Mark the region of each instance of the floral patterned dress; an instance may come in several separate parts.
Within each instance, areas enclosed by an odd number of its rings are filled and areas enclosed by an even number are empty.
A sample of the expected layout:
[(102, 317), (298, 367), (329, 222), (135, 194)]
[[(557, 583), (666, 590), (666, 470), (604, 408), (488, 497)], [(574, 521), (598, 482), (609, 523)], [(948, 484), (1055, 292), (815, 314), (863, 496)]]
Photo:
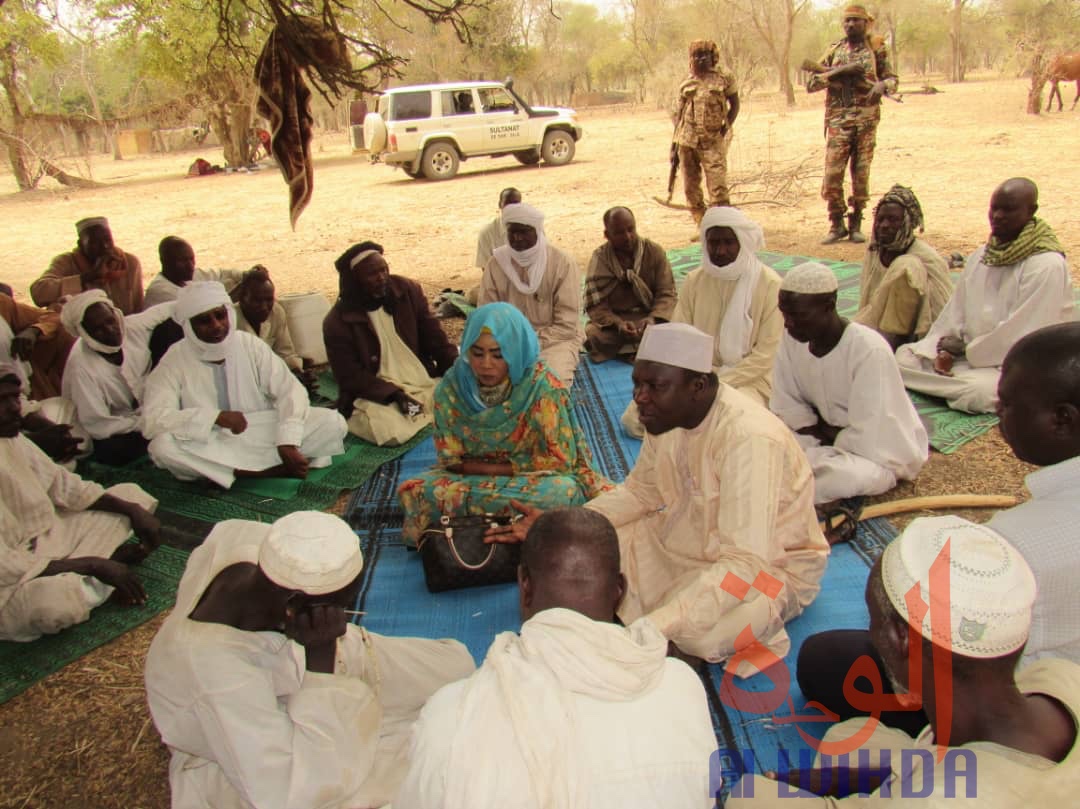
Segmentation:
[[(440, 466), (402, 484), (398, 492), (405, 514), (403, 540), (414, 546), (427, 527), (438, 522), (440, 516), (512, 511), (511, 499), (541, 508), (581, 505), (613, 485), (593, 468), (591, 454), (577, 420), (568, 391), (542, 360), (537, 362), (523, 381), (513, 387), (505, 402), (471, 413), (451, 377), (444, 378), (436, 389), (434, 409), (435, 431), (434, 442)], [(466, 475), (447, 472), (447, 467), (460, 463), (466, 458), (495, 463), (511, 463), (513, 476)]]

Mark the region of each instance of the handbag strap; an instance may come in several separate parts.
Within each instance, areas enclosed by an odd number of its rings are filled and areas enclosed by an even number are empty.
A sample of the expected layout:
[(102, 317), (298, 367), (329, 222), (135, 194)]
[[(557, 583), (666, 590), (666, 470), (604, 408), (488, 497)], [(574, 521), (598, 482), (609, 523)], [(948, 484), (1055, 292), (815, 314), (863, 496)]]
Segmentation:
[(469, 570), (474, 571), (480, 570), (487, 566), (492, 559), (495, 553), (497, 548), (495, 544), (490, 545), (488, 554), (484, 560), (477, 564), (470, 564), (463, 559), (458, 552), (453, 537), (453, 529), (448, 529), (446, 535), (446, 539), (453, 557), (461, 566)]

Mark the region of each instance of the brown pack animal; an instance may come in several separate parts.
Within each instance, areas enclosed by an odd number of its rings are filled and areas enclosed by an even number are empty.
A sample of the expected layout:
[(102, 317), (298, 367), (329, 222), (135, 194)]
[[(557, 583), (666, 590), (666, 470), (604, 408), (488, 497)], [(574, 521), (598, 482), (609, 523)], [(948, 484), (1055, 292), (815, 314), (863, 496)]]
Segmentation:
[(1050, 111), (1053, 100), (1056, 94), (1060, 112), (1064, 108), (1059, 83), (1063, 81), (1067, 82), (1076, 81), (1077, 85), (1077, 94), (1072, 105), (1071, 109), (1075, 109), (1077, 102), (1080, 98), (1080, 53), (1073, 53), (1069, 54), (1060, 54), (1054, 57), (1048, 68), (1047, 77), (1051, 84), (1051, 89), (1048, 101), (1047, 111)]

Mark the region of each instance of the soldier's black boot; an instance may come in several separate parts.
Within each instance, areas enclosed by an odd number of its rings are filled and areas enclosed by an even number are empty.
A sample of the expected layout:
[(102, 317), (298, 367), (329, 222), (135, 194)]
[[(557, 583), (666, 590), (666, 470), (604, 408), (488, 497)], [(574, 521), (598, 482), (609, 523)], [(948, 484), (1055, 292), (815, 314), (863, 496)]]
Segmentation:
[(866, 243), (866, 236), (861, 232), (862, 210), (854, 210), (848, 217), (848, 233), (850, 241), (854, 243)]
[(830, 214), (831, 226), (830, 230), (826, 236), (822, 239), (821, 244), (825, 245), (832, 244), (841, 240), (848, 236), (848, 231), (844, 226), (844, 215), (841, 213)]

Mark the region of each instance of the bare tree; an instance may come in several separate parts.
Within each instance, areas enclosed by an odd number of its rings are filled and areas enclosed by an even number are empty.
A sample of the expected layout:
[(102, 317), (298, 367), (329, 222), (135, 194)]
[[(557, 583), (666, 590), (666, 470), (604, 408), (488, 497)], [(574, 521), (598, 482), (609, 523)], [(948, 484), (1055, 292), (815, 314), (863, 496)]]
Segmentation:
[(953, 0), (952, 7), (950, 11), (950, 28), (949, 32), (950, 52), (950, 67), (949, 82), (964, 82), (965, 74), (963, 28), (963, 10), (969, 4), (971, 0)]
[(767, 48), (779, 77), (779, 90), (784, 96), (788, 107), (794, 107), (796, 102), (794, 88), (791, 77), (791, 47), (796, 20), (809, 5), (809, 0), (750, 0), (742, 6), (756, 32)]

